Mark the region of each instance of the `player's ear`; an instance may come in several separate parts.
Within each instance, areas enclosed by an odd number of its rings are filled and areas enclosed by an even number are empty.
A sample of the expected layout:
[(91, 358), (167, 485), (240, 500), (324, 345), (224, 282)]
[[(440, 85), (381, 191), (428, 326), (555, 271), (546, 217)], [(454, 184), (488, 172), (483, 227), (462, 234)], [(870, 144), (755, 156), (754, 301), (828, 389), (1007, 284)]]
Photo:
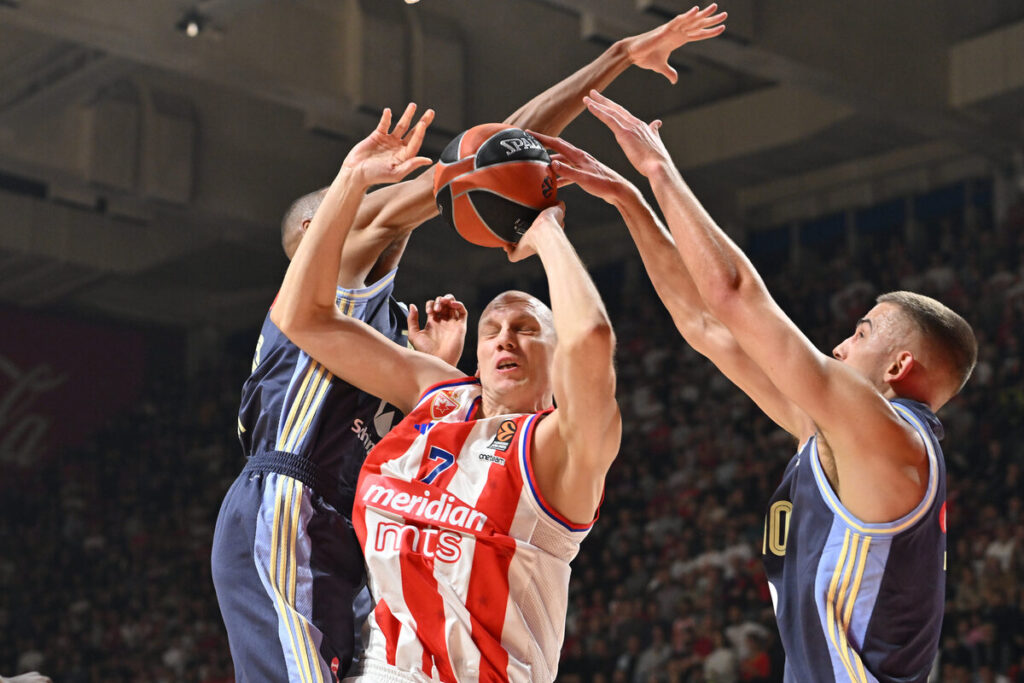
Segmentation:
[(311, 219), (306, 219), (302, 221), (301, 226), (301, 230), (303, 234), (306, 232), (311, 222)]
[(914, 368), (916, 363), (913, 353), (908, 350), (903, 350), (898, 353), (886, 370), (885, 379), (888, 383), (898, 382), (906, 379)]

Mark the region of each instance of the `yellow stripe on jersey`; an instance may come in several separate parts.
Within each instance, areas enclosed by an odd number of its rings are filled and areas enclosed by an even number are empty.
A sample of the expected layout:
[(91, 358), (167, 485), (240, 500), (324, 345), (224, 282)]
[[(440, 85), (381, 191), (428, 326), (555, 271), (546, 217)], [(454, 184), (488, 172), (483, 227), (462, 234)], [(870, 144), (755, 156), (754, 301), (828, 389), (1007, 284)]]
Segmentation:
[[(847, 606), (844, 613), (842, 624), (845, 633), (849, 626), (853, 608), (856, 601), (867, 562), (869, 546), (871, 541), (871, 537), (864, 537), (859, 556), (853, 585), (847, 600)], [(868, 683), (863, 663), (859, 654), (850, 646), (851, 657), (856, 666), (859, 683)]]
[[(305, 391), (304, 398), (296, 420), (292, 421), (290, 416), (289, 423), (283, 433), (283, 445), (278, 449), (291, 452), (295, 449), (296, 445), (295, 435), (306, 418), (307, 413), (315, 395), (318, 391), (319, 385), (324, 376), (325, 370), (323, 366), (314, 362), (315, 373), (313, 381)], [(301, 393), (296, 400), (296, 405), (300, 404)]]
[(317, 365), (312, 359), (308, 359), (309, 367), (298, 392), (293, 402), (287, 419), (278, 439), (277, 450), (284, 450), (288, 434), (290, 430), (303, 395)]
[[(285, 561), (284, 553), (278, 553), (282, 538), (281, 529), (281, 514), (284, 507), (285, 521), (286, 526), (290, 512), (292, 488), (291, 484), (294, 480), (282, 476), (278, 482), (275, 497), (275, 506), (271, 545), (270, 570), (270, 582), (275, 594), (278, 612), (288, 632), (292, 650), (297, 662), (300, 660), (295, 634), (291, 627), (290, 621), (291, 611), (286, 603), (281, 587), (280, 574), (281, 564)], [(302, 678), (302, 683), (312, 683), (306, 678)]]
[(844, 540), (829, 587), (826, 603), (826, 629), (834, 647), (847, 671), (851, 681), (856, 680), (854, 671), (848, 659), (845, 637), (836, 619), (835, 600), (840, 577), (843, 573), (844, 566), (847, 560), (851, 533), (847, 528), (844, 534)]
[[(842, 614), (845, 600), (847, 596), (847, 589), (851, 575), (852, 575), (859, 545), (860, 538), (858, 534), (853, 534), (849, 554), (851, 561), (847, 562), (843, 574), (843, 578), (837, 595), (836, 608), (837, 617)], [(841, 620), (839, 625), (842, 626)]]
[(296, 653), (301, 669), (303, 680), (312, 682), (313, 678), (310, 669), (311, 658), (314, 653), (307, 640), (307, 633), (304, 627), (304, 618), (298, 612), (295, 606), (296, 587), (298, 567), (296, 549), (296, 543), (299, 526), (299, 516), (301, 501), (300, 491), (302, 485), (296, 480), (290, 480), (292, 490), (291, 494), (294, 494), (290, 518), (286, 518), (290, 523), (286, 522), (286, 536), (282, 550), (286, 549), (287, 565), (286, 571), (282, 577), (281, 588), (286, 594), (292, 622), (299, 644), (300, 651)]
[[(314, 416), (318, 410), (334, 376), (322, 365), (309, 358), (310, 366), (295, 398), (283, 429), (277, 443), (277, 450), (294, 452), (302, 441)], [(351, 315), (357, 302), (342, 302), (338, 305), (344, 315)]]
[(833, 645), (849, 676), (849, 680), (855, 683), (867, 683), (867, 676), (859, 653), (850, 645), (847, 634), (853, 609), (858, 595), (866, 567), (871, 538), (858, 536), (847, 529), (844, 536), (844, 541), (830, 585), (826, 605), (826, 627)]
[[(297, 556), (295, 549), (299, 528), (299, 519), (301, 498), (298, 494), (302, 484), (298, 480), (294, 482), (296, 490), (295, 505), (293, 512), (293, 525), (290, 556), (293, 568), (289, 586), (290, 604), (294, 607), (296, 603), (296, 591), (298, 568)], [(298, 614), (296, 609), (296, 618), (300, 632), (300, 639), (304, 642), (305, 648), (309, 654), (308, 664), (316, 675), (317, 683), (323, 683), (323, 673), (319, 665), (319, 658), (316, 647), (313, 641), (309, 623), (303, 616)], [(307, 674), (312, 682), (313, 676), (308, 674), (307, 668)]]
[(298, 424), (300, 431), (293, 447), (297, 449), (298, 445), (302, 443), (305, 437), (313, 417), (317, 412), (331, 384), (334, 375), (328, 371), (320, 383), (316, 397), (302, 421)]
[[(840, 588), (835, 611), (837, 621), (836, 627), (843, 650), (842, 654), (849, 667), (853, 669), (853, 662), (859, 663), (859, 655), (849, 644), (847, 632), (848, 619), (843, 619), (841, 615), (852, 612), (854, 597), (847, 593), (847, 587), (854, 568), (857, 564), (858, 556), (858, 546), (861, 540), (859, 535), (853, 534), (849, 555), (849, 560), (846, 564), (842, 583)], [(860, 680), (857, 676), (853, 676), (855, 681)], [(844, 611), (844, 600), (846, 604)]]
[(861, 549), (854, 581), (843, 617), (843, 622), (845, 626), (849, 626), (853, 609), (860, 587), (865, 570), (867, 561), (869, 547), (871, 542), (871, 537), (864, 537)]

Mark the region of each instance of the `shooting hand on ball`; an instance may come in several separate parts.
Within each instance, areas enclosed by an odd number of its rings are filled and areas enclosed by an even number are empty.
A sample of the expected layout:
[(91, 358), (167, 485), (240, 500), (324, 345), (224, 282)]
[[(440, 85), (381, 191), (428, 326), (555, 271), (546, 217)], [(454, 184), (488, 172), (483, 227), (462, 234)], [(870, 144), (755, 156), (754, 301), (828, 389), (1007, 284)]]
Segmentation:
[(366, 138), (351, 149), (343, 164), (343, 168), (351, 169), (361, 185), (368, 187), (376, 184), (397, 182), (414, 170), (432, 163), (430, 158), (417, 156), (427, 128), (434, 118), (434, 110), (428, 109), (414, 126), (410, 127), (416, 111), (416, 103), (410, 103), (395, 126), (391, 131), (391, 109), (385, 108), (376, 129)]
[(546, 208), (536, 218), (517, 244), (509, 244), (504, 247), (510, 262), (519, 262), (538, 252), (538, 243), (544, 239), (544, 234), (553, 229), (563, 232), (564, 210), (564, 203), (560, 202), (558, 205)]

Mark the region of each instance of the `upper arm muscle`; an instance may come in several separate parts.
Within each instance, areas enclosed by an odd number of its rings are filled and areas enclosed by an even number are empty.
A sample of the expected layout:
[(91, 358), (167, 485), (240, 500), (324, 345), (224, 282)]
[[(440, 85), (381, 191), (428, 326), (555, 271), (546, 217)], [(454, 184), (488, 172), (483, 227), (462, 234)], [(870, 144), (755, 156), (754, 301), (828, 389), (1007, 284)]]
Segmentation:
[(410, 410), (424, 389), (438, 382), (462, 376), (461, 372), (436, 358), (398, 345), (362, 321), (347, 317), (336, 311), (333, 315), (320, 317), (299, 328), (281, 329), (291, 340), (308, 354), (326, 366), (334, 375), (368, 393), (388, 401), (405, 412)]

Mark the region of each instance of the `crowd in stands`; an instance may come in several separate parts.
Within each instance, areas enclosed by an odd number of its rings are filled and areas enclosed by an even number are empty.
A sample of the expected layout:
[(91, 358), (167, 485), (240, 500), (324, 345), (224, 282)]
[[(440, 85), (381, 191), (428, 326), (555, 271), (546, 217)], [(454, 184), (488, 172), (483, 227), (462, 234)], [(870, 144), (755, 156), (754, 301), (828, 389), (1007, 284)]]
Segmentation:
[[(585, 683), (749, 683), (781, 680), (783, 658), (760, 558), (764, 508), (796, 446), (680, 338), (652, 292), (633, 294), (617, 319), (619, 396), (624, 419), (623, 446), (609, 475), (600, 518), (575, 561), (559, 681)], [(188, 388), (168, 382), (82, 447), (28, 469), (4, 470), (0, 490), (0, 674), (40, 669), (60, 683), (95, 681), (233, 681), (227, 642), (210, 581), (209, 556), (214, 522), (222, 496), (242, 464), (233, 432), (238, 395), (249, 359), (239, 356)], [(967, 388), (942, 411), (948, 472), (948, 598), (936, 678), (943, 683), (1024, 682), (1024, 357), (1024, 209), (1022, 204), (998, 229), (968, 230), (946, 220), (926, 257), (899, 238), (828, 260), (807, 257), (780, 269), (767, 283), (782, 306), (825, 351), (846, 337), (877, 293), (908, 288), (937, 297), (965, 315), (974, 326), (980, 342), (979, 364)]]
[(5, 469), (0, 487), (0, 548), (0, 675), (39, 669), (58, 683), (130, 681), (224, 683), (234, 680), (226, 638), (211, 583), (209, 558), (214, 522), (222, 496), (240, 467), (239, 449), (231, 431), (237, 409), (239, 376), (244, 376), (244, 359), (235, 359), (230, 371), (208, 377), (190, 392), (178, 381), (157, 386), (133, 411), (112, 422), (86, 444), (27, 470)]

